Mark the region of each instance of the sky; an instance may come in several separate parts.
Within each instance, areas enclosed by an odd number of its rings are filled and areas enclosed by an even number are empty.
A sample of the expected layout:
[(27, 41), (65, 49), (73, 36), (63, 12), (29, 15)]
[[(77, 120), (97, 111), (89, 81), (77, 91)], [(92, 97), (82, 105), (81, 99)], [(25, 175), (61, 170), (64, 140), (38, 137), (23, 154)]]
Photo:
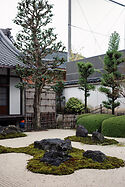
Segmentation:
[[(85, 57), (96, 56), (96, 55), (103, 54), (107, 51), (108, 47), (109, 38), (111, 34), (115, 31), (119, 33), (120, 37), (120, 42), (119, 49), (121, 50), (125, 48), (125, 7), (120, 6), (107, 0), (71, 0), (72, 4), (72, 13), (71, 15), (72, 19), (71, 26), (72, 24), (71, 35), (72, 35), (71, 39), (72, 51), (80, 53)], [(50, 0), (48, 1), (54, 5), (53, 10), (53, 14), (54, 14), (52, 26), (55, 28), (55, 33), (58, 34), (58, 40), (61, 40), (67, 49), (68, 41), (68, 0)], [(20, 28), (15, 24), (14, 25), (13, 20), (17, 13), (17, 4), (19, 0), (1, 0), (0, 9), (0, 28), (12, 28), (12, 35), (15, 37)], [(125, 0), (115, 0), (118, 2), (125, 4)]]

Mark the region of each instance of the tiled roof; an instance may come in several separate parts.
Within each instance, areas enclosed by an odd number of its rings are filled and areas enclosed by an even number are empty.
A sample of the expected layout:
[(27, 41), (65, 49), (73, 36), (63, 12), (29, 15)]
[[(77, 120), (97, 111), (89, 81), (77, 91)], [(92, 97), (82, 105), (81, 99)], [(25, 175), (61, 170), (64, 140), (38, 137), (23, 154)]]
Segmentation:
[(60, 59), (63, 58), (64, 58), (65, 62), (59, 66), (59, 68), (64, 69), (66, 69), (67, 57), (67, 52), (63, 52), (59, 51), (60, 52), (55, 52), (51, 54), (48, 54), (45, 58), (45, 60), (49, 60), (47, 61), (51, 60), (56, 57)]
[(1, 28), (0, 33), (0, 67), (3, 67), (12, 68), (19, 64), (23, 66), (24, 64), (20, 61), (18, 57), (19, 57), (20, 53), (19, 52), (15, 47), (13, 43), (11, 41), (5, 34), (5, 33)]
[[(104, 72), (103, 67), (103, 63), (105, 54), (96, 56), (92, 57), (86, 58), (80, 60), (69, 62), (67, 63), (66, 68), (66, 78), (67, 84), (73, 84), (78, 83), (79, 75), (78, 71), (77, 62), (88, 62), (92, 63), (95, 69), (98, 69), (103, 73)], [(102, 75), (100, 74), (102, 73), (97, 72), (93, 73), (89, 78), (88, 81), (91, 82), (99, 82)], [(125, 74), (125, 62), (119, 65), (119, 69), (122, 74)], [(122, 53), (122, 57), (125, 58), (125, 50), (121, 50), (123, 51), (119, 51)]]
[[(23, 61), (22, 63), (19, 59), (19, 57), (21, 54), (15, 47), (12, 41), (12, 37), (11, 34), (10, 29), (0, 29), (0, 67), (3, 67), (12, 68), (19, 64), (22, 66), (24, 66)], [(49, 55), (48, 54), (45, 58), (45, 60), (50, 61), (48, 60), (52, 61), (54, 57), (63, 58), (66, 60), (67, 58), (67, 53), (65, 52), (56, 52), (58, 53), (53, 53)], [(63, 64), (59, 66), (59, 68), (64, 69), (66, 69), (66, 62), (63, 63)]]

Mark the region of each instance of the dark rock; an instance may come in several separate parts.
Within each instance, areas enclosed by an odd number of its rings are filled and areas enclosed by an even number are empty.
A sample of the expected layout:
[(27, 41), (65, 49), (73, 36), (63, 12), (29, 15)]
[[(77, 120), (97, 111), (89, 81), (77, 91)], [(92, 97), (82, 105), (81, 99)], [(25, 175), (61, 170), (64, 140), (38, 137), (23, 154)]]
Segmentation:
[(0, 135), (3, 131), (4, 127), (2, 126), (0, 126)]
[(84, 155), (82, 156), (89, 158), (91, 158), (93, 161), (102, 162), (106, 159), (106, 155), (100, 151), (96, 151), (88, 150), (82, 154)]
[(70, 150), (72, 149), (71, 142), (69, 139), (65, 140), (61, 140), (61, 139), (56, 138), (54, 139), (44, 139), (40, 141), (35, 141), (34, 144), (34, 148), (38, 148), (43, 150), (47, 150), (45, 151), (49, 150), (49, 151), (53, 150), (57, 151), (57, 150), (61, 151), (65, 151)]
[(97, 131), (96, 131), (92, 133), (92, 140), (97, 141), (104, 142), (104, 136), (100, 133)]
[(59, 166), (61, 163), (66, 161), (70, 159), (71, 157), (72, 156), (68, 155), (68, 151), (72, 149), (71, 142), (69, 139), (65, 140), (61, 140), (61, 139), (56, 138), (54, 139), (44, 139), (40, 141), (35, 141), (34, 144), (34, 148), (36, 148), (41, 149), (46, 151), (46, 152), (43, 157), (42, 157), (40, 161), (43, 162), (57, 166)]
[(71, 157), (71, 156), (64, 152), (54, 151), (48, 151), (50, 152), (46, 152), (43, 157), (42, 157), (40, 161), (43, 162), (45, 162), (52, 165), (57, 166), (58, 166), (62, 163), (70, 159)]
[(83, 137), (87, 137), (88, 135), (88, 130), (83, 126), (79, 125), (76, 130), (76, 136)]
[(0, 127), (0, 133), (1, 135), (5, 135), (10, 134), (17, 133), (21, 132), (20, 129), (13, 125), (10, 125), (5, 127), (1, 126)]

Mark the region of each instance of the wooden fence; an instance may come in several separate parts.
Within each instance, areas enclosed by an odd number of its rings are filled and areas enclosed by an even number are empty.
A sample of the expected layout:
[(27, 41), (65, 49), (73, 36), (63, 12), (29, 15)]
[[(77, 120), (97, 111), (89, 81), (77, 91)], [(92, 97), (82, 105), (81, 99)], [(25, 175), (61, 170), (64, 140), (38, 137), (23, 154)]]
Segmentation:
[[(41, 129), (43, 129), (56, 128), (57, 127), (56, 124), (56, 114), (51, 112), (52, 113), (47, 112), (49, 113), (45, 112), (44, 114), (42, 111), (41, 116)], [(25, 118), (25, 126), (26, 130), (33, 130), (33, 122), (32, 124), (33, 118), (33, 114), (27, 114)]]
[[(41, 104), (40, 108), (41, 116), (41, 127), (42, 129), (51, 128), (55, 128), (56, 124), (56, 99), (55, 92), (47, 87), (46, 90), (45, 88), (41, 94)], [(33, 129), (32, 121), (33, 119), (33, 103), (34, 93), (34, 89), (27, 89), (25, 93), (25, 115), (26, 113), (25, 121), (25, 125), (27, 130)]]

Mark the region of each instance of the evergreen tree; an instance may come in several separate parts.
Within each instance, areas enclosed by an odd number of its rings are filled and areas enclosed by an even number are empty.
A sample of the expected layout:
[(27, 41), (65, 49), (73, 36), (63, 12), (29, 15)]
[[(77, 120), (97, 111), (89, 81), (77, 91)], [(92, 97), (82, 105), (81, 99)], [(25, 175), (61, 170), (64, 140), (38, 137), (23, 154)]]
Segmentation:
[(84, 95), (85, 113), (86, 113), (88, 112), (87, 107), (87, 98), (90, 94), (90, 92), (89, 94), (90, 90), (94, 90), (95, 88), (95, 86), (89, 83), (88, 82), (88, 77), (92, 74), (93, 74), (95, 70), (94, 70), (93, 66), (94, 65), (89, 62), (86, 63), (82, 62), (78, 62), (77, 65), (78, 65), (79, 77), (79, 86), (80, 84), (79, 88), (84, 91)]
[(122, 79), (122, 75), (121, 74), (118, 70), (118, 65), (123, 62), (123, 59), (121, 58), (122, 54), (118, 50), (120, 38), (119, 34), (116, 32), (115, 32), (111, 34), (109, 44), (108, 50), (104, 58), (104, 72), (101, 80), (101, 84), (100, 91), (104, 93), (107, 97), (108, 101), (103, 101), (103, 105), (108, 109), (110, 109), (112, 110), (112, 114), (115, 114), (115, 108), (119, 106), (121, 104), (117, 101), (116, 100), (120, 97), (120, 93), (119, 93), (121, 89), (120, 86), (120, 80)]
[(31, 87), (31, 86), (35, 89), (34, 100), (33, 109), (34, 107), (34, 117), (33, 124), (35, 129), (39, 129), (41, 127), (40, 120), (40, 113), (41, 97), (41, 93), (43, 89), (46, 85), (51, 83), (55, 78), (55, 73), (54, 69), (58, 67), (62, 62), (63, 64), (64, 59), (60, 59), (54, 58), (53, 61), (49, 61), (45, 60), (45, 58), (48, 54), (52, 54), (53, 52), (62, 51), (63, 51), (64, 47), (63, 47), (61, 42), (56, 42), (57, 38), (57, 34), (54, 34), (53, 28), (49, 28), (49, 23), (51, 23), (53, 15), (52, 12), (53, 5), (49, 5), (48, 0), (21, 0), (18, 4), (18, 8), (17, 6), (18, 11), (14, 21), (17, 25), (21, 26), (21, 30), (18, 34), (16, 38), (16, 44), (17, 48), (21, 51), (22, 55), (21, 54), (20, 59), (24, 62), (25, 66), (23, 67), (18, 66), (16, 70), (18, 74), (23, 80), (22, 84), (20, 84), (20, 87)]

